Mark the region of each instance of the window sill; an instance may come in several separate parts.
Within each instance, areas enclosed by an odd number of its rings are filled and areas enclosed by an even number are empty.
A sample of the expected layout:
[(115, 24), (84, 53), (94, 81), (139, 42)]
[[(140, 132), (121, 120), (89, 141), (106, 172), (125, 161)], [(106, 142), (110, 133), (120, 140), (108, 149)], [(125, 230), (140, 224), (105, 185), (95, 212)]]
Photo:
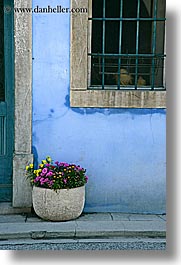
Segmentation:
[(148, 91), (138, 90), (134, 91), (128, 90), (130, 91), (114, 90), (91, 90), (75, 89), (75, 88), (70, 91), (70, 106), (73, 107), (106, 108), (166, 108), (166, 91)]

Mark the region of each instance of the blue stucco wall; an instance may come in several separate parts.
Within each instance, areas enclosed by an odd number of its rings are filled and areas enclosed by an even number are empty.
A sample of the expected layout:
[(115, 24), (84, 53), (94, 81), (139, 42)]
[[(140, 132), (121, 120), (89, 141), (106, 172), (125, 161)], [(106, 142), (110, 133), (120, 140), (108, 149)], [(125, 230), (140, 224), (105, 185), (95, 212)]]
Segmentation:
[[(102, 109), (70, 108), (69, 99), (69, 51), (70, 47), (69, 28), (69, 14), (33, 14), (33, 131), (33, 151), (35, 156), (35, 160), (41, 161), (46, 155), (51, 155), (54, 159), (79, 164), (87, 169), (87, 173), (89, 177), (89, 181), (86, 187), (86, 198), (85, 211), (93, 212), (98, 211), (104, 212), (109, 211), (132, 212), (139, 213), (143, 212), (148, 213), (165, 213), (165, 177), (165, 132), (166, 114), (165, 110), (147, 109)], [(49, 1), (45, 0), (34, 0), (32, 5), (43, 7), (50, 5), (55, 8), (60, 2), (56, 0)], [(69, 1), (61, 0), (62, 7), (69, 7)]]

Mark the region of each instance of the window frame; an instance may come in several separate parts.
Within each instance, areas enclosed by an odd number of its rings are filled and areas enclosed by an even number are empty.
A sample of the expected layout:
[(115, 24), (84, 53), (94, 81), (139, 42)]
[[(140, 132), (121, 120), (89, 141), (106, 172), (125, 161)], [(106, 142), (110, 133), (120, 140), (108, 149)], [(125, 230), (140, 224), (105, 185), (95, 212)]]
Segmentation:
[(90, 63), (88, 60), (88, 52), (90, 45), (90, 37), (91, 33), (90, 30), (88, 17), (90, 16), (92, 7), (92, 0), (71, 0), (71, 8), (78, 8), (82, 7), (87, 8), (88, 12), (86, 13), (71, 13), (70, 46), (70, 106), (73, 107), (116, 108), (166, 108), (166, 91), (164, 90), (115, 90), (111, 89), (99, 90), (88, 89), (88, 82), (90, 75)]

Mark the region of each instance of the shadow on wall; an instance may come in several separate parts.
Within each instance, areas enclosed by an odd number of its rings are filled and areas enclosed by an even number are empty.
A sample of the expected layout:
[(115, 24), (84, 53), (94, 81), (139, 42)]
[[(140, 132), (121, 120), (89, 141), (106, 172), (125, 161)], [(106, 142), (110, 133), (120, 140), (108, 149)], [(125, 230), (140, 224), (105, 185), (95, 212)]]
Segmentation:
[(35, 146), (32, 146), (32, 151), (34, 158), (34, 162), (35, 168), (38, 168), (38, 154), (37, 150)]
[(118, 108), (80, 108), (70, 107), (70, 96), (68, 95), (66, 95), (64, 104), (67, 108), (71, 108), (72, 111), (82, 115), (87, 115), (91, 114), (100, 113), (107, 116), (109, 115), (116, 114), (120, 114), (129, 113), (132, 115), (141, 115), (158, 114), (166, 114), (166, 109), (142, 109)]

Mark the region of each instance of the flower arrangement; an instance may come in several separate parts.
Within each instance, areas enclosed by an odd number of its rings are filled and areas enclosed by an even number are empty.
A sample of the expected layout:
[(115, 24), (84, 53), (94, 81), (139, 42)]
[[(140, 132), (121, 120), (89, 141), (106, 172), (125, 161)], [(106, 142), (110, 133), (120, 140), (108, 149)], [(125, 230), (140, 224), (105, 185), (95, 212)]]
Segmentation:
[(33, 186), (34, 186), (51, 189), (55, 190), (60, 189), (69, 189), (78, 187), (82, 186), (86, 184), (88, 180), (88, 178), (86, 175), (86, 169), (83, 168), (74, 164), (70, 164), (62, 162), (56, 161), (54, 164), (51, 158), (48, 155), (44, 161), (43, 159), (41, 164), (39, 164), (38, 169), (35, 169), (33, 164), (30, 164), (26, 166), (26, 174), (28, 178), (29, 178), (32, 185)]

